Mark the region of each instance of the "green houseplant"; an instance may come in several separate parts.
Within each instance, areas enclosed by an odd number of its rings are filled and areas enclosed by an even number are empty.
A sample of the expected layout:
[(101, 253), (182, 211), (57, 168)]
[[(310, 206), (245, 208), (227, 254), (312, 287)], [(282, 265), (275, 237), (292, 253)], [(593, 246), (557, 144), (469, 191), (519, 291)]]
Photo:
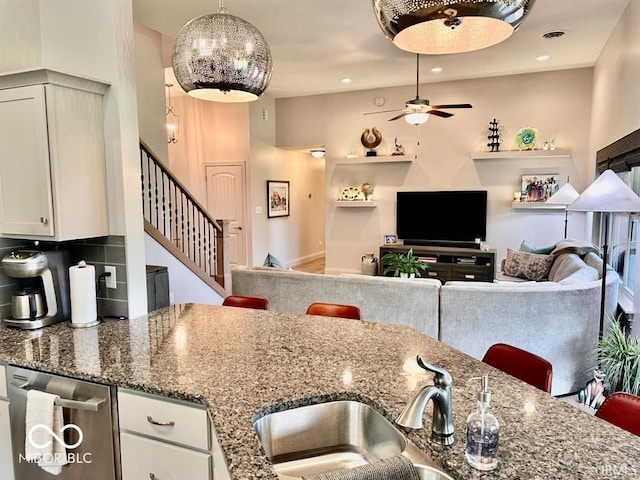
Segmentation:
[(628, 338), (618, 320), (610, 319), (608, 332), (598, 343), (597, 353), (599, 365), (604, 375), (604, 381), (609, 384), (612, 392), (621, 391), (640, 396), (640, 340), (636, 338)]
[(406, 274), (407, 277), (415, 276), (416, 277), (420, 277), (422, 272), (428, 268), (428, 264), (414, 255), (411, 248), (406, 254), (402, 252), (389, 252), (382, 256), (380, 260), (382, 265), (384, 268), (383, 274), (385, 274), (393, 272), (393, 276), (404, 276), (400, 274)]

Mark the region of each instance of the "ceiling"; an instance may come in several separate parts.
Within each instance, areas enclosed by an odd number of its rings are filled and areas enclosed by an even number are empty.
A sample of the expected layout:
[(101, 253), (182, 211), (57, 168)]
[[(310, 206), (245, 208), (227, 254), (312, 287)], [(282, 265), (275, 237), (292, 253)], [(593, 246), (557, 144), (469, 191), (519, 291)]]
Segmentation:
[[(227, 12), (247, 20), (260, 30), (270, 47), (274, 65), (271, 82), (266, 92), (277, 98), (408, 85), (415, 83), (415, 55), (396, 48), (383, 34), (375, 18), (371, 0), (225, 0)], [(481, 50), (462, 54), (421, 56), (420, 81), (423, 83), (593, 66), (617, 22), (630, 0), (536, 0), (529, 16), (512, 36), (500, 44)], [(134, 21), (168, 36), (165, 66), (169, 67), (173, 39), (184, 24), (197, 16), (217, 12), (218, 0), (133, 0)], [(544, 33), (557, 30), (566, 31), (563, 37), (550, 40), (542, 38)], [(539, 55), (549, 55), (548, 61), (537, 61)], [(340, 82), (345, 76), (353, 79), (348, 85)], [(442, 67), (440, 74), (431, 72), (432, 67)]]

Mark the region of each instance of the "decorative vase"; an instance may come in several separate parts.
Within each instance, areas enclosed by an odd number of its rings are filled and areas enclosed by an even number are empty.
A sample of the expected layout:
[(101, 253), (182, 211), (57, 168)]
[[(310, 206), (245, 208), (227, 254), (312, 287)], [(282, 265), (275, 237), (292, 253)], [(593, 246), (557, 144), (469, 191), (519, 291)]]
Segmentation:
[(400, 278), (408, 278), (410, 279), (415, 278), (415, 273), (408, 274), (405, 272), (400, 272)]
[(369, 253), (362, 256), (361, 270), (361, 274), (364, 275), (374, 276), (377, 275), (378, 269), (378, 260), (373, 253)]

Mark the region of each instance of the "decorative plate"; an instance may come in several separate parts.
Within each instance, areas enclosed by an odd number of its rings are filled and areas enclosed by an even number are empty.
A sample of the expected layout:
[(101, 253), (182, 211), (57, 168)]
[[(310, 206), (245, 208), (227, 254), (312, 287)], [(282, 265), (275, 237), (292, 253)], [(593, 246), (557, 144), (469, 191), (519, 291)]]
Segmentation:
[(342, 190), (342, 199), (351, 201), (353, 200), (357, 200), (360, 194), (360, 192), (359, 188), (355, 187), (347, 187)]
[(534, 150), (535, 148), (537, 133), (537, 129), (528, 127), (519, 129), (516, 139), (517, 145), (519, 150)]

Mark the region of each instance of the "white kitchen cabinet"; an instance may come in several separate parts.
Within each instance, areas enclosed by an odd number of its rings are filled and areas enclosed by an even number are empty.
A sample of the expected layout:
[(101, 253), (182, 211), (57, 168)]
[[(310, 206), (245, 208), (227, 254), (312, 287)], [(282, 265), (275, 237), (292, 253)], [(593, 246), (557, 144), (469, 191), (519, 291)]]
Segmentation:
[(0, 236), (6, 237), (60, 241), (108, 235), (108, 221), (104, 129), (102, 101), (109, 84), (47, 70), (42, 69), (0, 75), (0, 193)]
[(11, 444), (11, 438), (9, 412), (9, 402), (7, 398), (6, 376), (5, 367), (0, 364), (0, 447), (0, 478), (4, 480), (11, 480), (14, 478), (13, 465), (13, 460)]
[(133, 480), (141, 478), (174, 479), (230, 480), (230, 476), (211, 421), (205, 406), (131, 390), (119, 389), (117, 394), (122, 470), (123, 480)]

